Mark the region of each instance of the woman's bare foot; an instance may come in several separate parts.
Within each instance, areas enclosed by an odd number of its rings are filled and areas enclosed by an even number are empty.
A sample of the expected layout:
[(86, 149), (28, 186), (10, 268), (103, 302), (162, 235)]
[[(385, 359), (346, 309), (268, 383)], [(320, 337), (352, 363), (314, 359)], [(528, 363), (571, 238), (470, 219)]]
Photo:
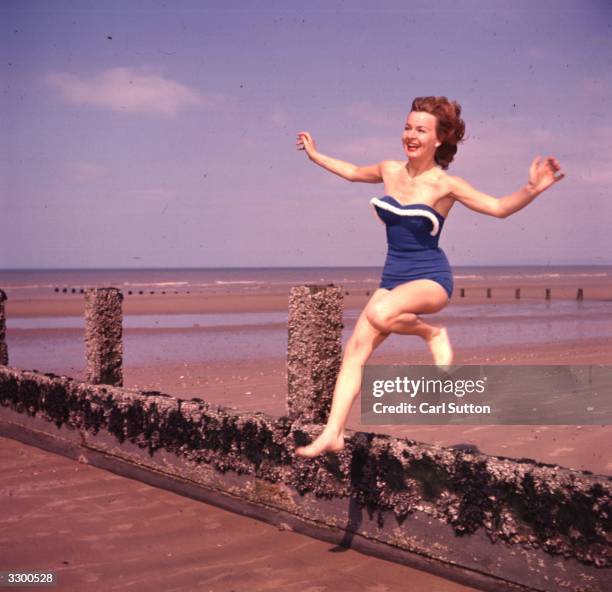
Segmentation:
[(443, 369), (447, 369), (452, 363), (454, 354), (448, 337), (447, 331), (445, 327), (439, 327), (432, 337), (427, 341), (433, 357), (435, 365)]
[(338, 434), (338, 432), (330, 429), (325, 428), (321, 434), (309, 445), (296, 448), (294, 452), (296, 455), (310, 458), (315, 457), (326, 451), (338, 452), (344, 448), (344, 438), (343, 433)]

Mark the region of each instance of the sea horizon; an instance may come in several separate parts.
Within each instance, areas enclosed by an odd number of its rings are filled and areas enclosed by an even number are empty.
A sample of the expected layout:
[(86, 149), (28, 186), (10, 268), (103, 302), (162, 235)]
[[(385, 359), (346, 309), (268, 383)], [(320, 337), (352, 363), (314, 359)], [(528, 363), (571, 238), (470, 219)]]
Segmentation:
[[(50, 267), (4, 268), (0, 269), (0, 274), (5, 272), (60, 271), (148, 271), (171, 270), (240, 270), (297, 269), (380, 269), (382, 265), (361, 266), (357, 265), (341, 265), (327, 266), (319, 265), (305, 266), (295, 265), (293, 266), (194, 266), (160, 267), (60, 267), (54, 268)], [(606, 264), (595, 263), (581, 264), (519, 264), (453, 265), (452, 269), (473, 268), (571, 268), (594, 267), (612, 268), (612, 263)]]

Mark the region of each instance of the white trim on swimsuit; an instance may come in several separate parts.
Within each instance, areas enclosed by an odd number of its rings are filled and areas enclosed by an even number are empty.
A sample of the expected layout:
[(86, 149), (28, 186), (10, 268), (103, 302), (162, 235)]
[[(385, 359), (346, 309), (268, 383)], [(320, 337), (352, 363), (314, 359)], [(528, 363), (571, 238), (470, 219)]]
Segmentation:
[(402, 209), (398, 207), (381, 200), (381, 199), (375, 197), (370, 200), (369, 203), (400, 216), (425, 216), (432, 222), (433, 228), (429, 235), (436, 236), (439, 231), (439, 221), (433, 213), (427, 210), (419, 209)]

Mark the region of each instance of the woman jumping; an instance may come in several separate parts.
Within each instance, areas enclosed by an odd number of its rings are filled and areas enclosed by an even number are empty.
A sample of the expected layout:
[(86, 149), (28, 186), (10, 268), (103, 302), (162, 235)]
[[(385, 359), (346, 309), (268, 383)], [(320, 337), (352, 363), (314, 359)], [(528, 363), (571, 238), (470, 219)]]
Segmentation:
[(352, 335), (346, 345), (334, 392), (329, 418), (322, 434), (310, 444), (294, 449), (297, 456), (314, 457), (326, 451), (338, 451), (344, 448), (344, 428), (350, 409), (361, 388), (361, 369), (373, 352), (391, 333), (421, 336), (428, 345), (436, 365), (447, 368), (452, 363), (453, 353), (445, 327), (429, 325), (417, 315), (439, 312), (449, 303), (453, 290), (452, 272), (445, 253), (437, 246), (441, 231), (453, 205), (457, 201), (477, 212), (500, 218), (504, 218), (522, 209), (544, 191), (564, 177), (558, 161), (552, 156), (543, 160), (538, 155), (531, 164), (527, 184), (517, 191), (499, 199), (478, 191), (463, 179), (445, 173), (457, 152), (457, 146), (463, 139), (465, 128), (459, 104), (444, 97), (422, 97), (414, 99), (401, 139), (407, 161), (383, 161), (374, 165), (360, 167), (319, 153), (309, 132), (298, 133), (297, 149), (306, 151), (310, 160), (329, 171), (353, 182), (384, 183), (384, 196), (370, 201), (378, 218), (386, 225), (388, 251), (379, 288), (374, 293), (359, 317)]

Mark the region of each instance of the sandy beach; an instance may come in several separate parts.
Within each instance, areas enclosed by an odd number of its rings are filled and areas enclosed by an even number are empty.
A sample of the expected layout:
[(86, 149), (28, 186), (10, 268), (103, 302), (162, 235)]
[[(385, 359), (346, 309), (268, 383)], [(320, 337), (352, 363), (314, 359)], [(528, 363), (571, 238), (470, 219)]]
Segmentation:
[[(176, 319), (184, 315), (215, 315), (222, 319), (238, 313), (269, 313), (278, 315), (265, 323), (265, 334), (261, 323), (209, 326), (188, 323), (184, 326), (130, 326), (124, 321), (124, 342), (147, 352), (124, 362), (124, 385), (129, 388), (157, 390), (185, 398), (195, 397), (240, 410), (261, 411), (276, 416), (286, 414), (286, 318), (288, 290), (285, 286), (253, 293), (235, 293), (125, 294), (123, 305), (124, 319), (155, 315), (162, 319)], [(606, 336), (612, 322), (606, 312), (611, 291), (606, 280), (583, 288), (588, 302), (579, 304), (570, 298), (576, 290), (560, 281), (552, 293), (564, 294), (566, 298), (554, 298), (550, 304), (553, 308), (568, 305), (568, 311), (562, 310), (564, 322), (577, 323), (577, 334), (557, 335), (549, 340), (541, 330), (547, 326), (547, 308), (521, 318), (523, 308), (543, 305), (543, 286), (525, 282), (519, 304), (514, 298), (514, 289), (507, 285), (493, 286), (491, 298), (487, 298), (484, 285), (467, 281), (463, 285), (468, 296), (460, 298), (458, 289), (448, 310), (454, 308), (456, 316), (472, 307), (480, 315), (458, 319), (448, 312), (449, 335), (463, 337), (455, 347), (455, 364), (612, 364), (612, 340)], [(490, 454), (520, 458), (525, 457), (573, 468), (608, 474), (612, 473), (612, 461), (607, 453), (612, 439), (612, 427), (594, 425), (546, 426), (370, 426), (361, 424), (358, 401), (354, 406), (347, 424), (348, 429), (380, 432), (446, 446), (468, 445)], [(10, 358), (10, 365), (84, 378), (83, 331), (80, 327), (10, 328), (6, 332), (10, 351), (26, 352), (36, 343), (36, 354), (24, 361), (23, 353)], [(6, 303), (7, 319), (30, 319), (35, 323), (44, 318), (83, 317), (84, 295), (59, 292), (34, 298), (10, 298)], [(415, 337), (393, 335), (370, 357), (369, 364), (429, 364), (430, 355), (422, 341)], [(362, 287), (345, 291), (345, 337), (349, 335), (359, 311), (367, 301), (370, 291)], [(507, 328), (518, 324), (529, 340), (528, 326), (536, 323), (537, 340), (514, 344)], [(602, 336), (580, 335), (586, 317), (595, 327), (605, 329)], [(65, 355), (44, 361), (45, 350), (55, 351), (55, 343), (66, 344)], [(469, 343), (464, 336), (478, 331), (487, 336), (480, 344)], [(253, 344), (253, 355), (235, 351), (236, 342)], [(436, 323), (438, 316), (432, 315), (430, 321)]]
[(119, 590), (200, 590), (204, 592), (295, 592), (332, 590), (362, 592), (390, 592), (404, 590), (408, 579), (414, 591), (468, 592), (474, 589), (410, 567), (363, 554), (352, 549), (328, 543), (161, 489), (0, 436), (0, 495), (3, 511), (0, 515), (0, 544), (3, 548), (0, 564), (3, 570), (55, 572), (58, 584), (54, 589), (69, 592)]

